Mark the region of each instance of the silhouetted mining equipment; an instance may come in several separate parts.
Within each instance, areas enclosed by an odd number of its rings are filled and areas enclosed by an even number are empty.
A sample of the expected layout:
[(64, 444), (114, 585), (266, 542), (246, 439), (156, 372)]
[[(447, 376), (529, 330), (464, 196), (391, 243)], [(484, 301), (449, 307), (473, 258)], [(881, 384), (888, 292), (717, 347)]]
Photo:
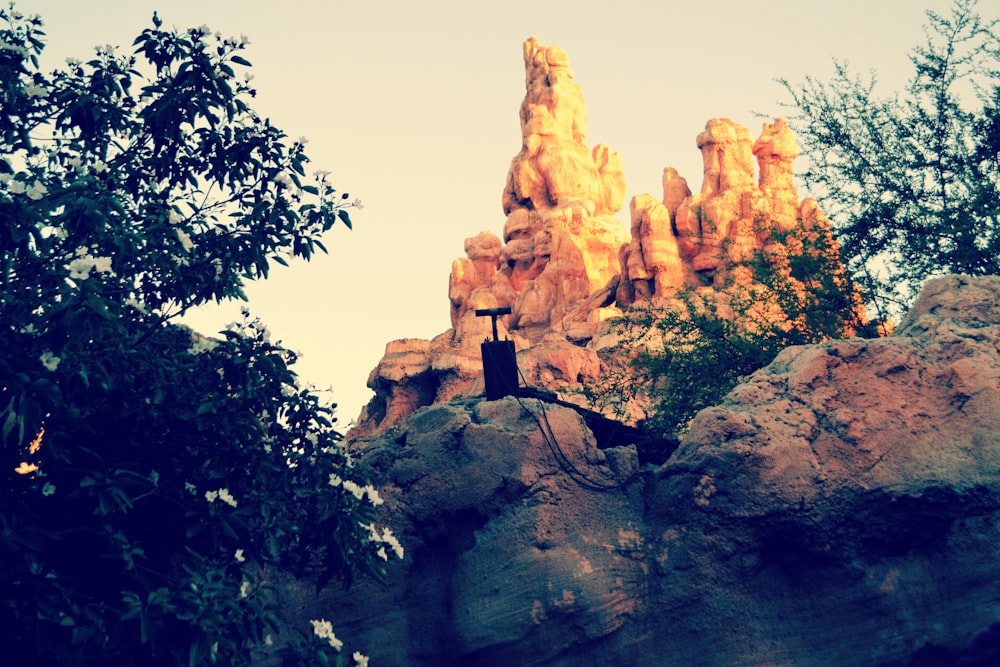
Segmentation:
[(498, 340), (497, 317), (511, 313), (511, 307), (502, 307), (489, 309), (476, 309), (476, 316), (490, 316), (492, 320), (492, 328), (493, 340), (486, 340), (481, 345), (481, 352), (484, 370), (484, 375), (487, 400), (493, 401), (508, 396), (519, 397), (518, 375), (514, 342), (509, 340)]
[(489, 316), (492, 321), (492, 340), (487, 339), (480, 345), (483, 364), (486, 399), (492, 401), (508, 396), (530, 398), (572, 409), (581, 416), (602, 449), (635, 444), (640, 464), (660, 464), (667, 460), (678, 445), (677, 440), (660, 438), (652, 439), (640, 428), (622, 423), (600, 413), (560, 399), (554, 393), (536, 388), (519, 386), (515, 347), (513, 341), (498, 339), (497, 317), (511, 313), (511, 307), (502, 307), (487, 309), (476, 309), (475, 314), (480, 317)]

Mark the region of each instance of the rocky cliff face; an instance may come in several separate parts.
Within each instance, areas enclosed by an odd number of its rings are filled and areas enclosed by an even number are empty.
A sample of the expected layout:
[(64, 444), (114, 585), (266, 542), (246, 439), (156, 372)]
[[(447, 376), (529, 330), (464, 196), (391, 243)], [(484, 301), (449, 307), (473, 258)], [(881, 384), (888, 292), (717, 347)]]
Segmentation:
[(523, 44), (527, 91), (520, 109), (522, 147), (511, 163), (502, 197), (504, 219), (502, 237), (486, 231), (465, 240), (466, 257), (454, 260), (447, 287), (452, 328), (430, 341), (411, 339), (389, 342), (385, 356), (368, 378), (375, 397), (362, 414), (353, 436), (371, 435), (390, 429), (419, 407), (484, 393), (479, 344), (490, 335), (491, 321), (475, 316), (476, 309), (510, 307), (511, 313), (501, 318), (499, 334), (514, 341), (527, 382), (554, 391), (576, 390), (599, 379), (606, 321), (638, 301), (673, 298), (680, 289), (692, 288), (724, 300), (727, 286), (754, 282), (750, 261), (762, 256), (779, 265), (801, 249), (785, 242), (784, 233), (799, 229), (824, 240), (831, 253), (837, 253), (825, 218), (812, 199), (800, 201), (792, 182), (791, 163), (799, 148), (783, 119), (765, 125), (755, 144), (748, 130), (727, 119), (711, 119), (695, 141), (704, 158), (704, 182), (700, 193), (692, 195), (686, 181), (671, 167), (664, 171), (662, 200), (641, 194), (630, 201), (631, 237), (614, 216), (623, 204), (625, 184), (621, 157), (602, 144), (588, 149), (584, 100), (565, 53), (557, 46), (543, 46), (533, 37)]
[(672, 458), (657, 469), (639, 469), (632, 446), (601, 450), (575, 412), (530, 400), (470, 401), (421, 408), (384, 436), (356, 439), (353, 446), (386, 500), (384, 517), (406, 545), (407, 560), (391, 569), (388, 585), (358, 583), (349, 593), (293, 594), (303, 618), (337, 618), (337, 626), (379, 665), (866, 665), (883, 667), (954, 664), (968, 638), (1000, 616), (1000, 304), (1000, 278), (949, 277), (930, 281), (894, 336), (876, 340), (852, 339), (789, 349), (734, 390), (720, 405), (700, 412)]

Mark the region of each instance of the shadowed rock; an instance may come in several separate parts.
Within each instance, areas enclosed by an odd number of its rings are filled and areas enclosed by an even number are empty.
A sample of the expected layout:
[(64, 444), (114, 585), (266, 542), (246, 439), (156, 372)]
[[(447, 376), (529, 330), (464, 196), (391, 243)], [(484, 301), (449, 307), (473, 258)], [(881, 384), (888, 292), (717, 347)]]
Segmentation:
[(338, 628), (378, 665), (843, 665), (951, 665), (964, 653), (968, 665), (985, 665), (996, 645), (993, 628), (965, 647), (967, 640), (1000, 616), (1000, 569), (995, 552), (1000, 521), (1000, 277), (931, 279), (894, 336), (877, 340), (850, 339), (788, 349), (692, 422), (675, 455), (657, 470), (638, 471), (633, 447), (601, 450), (576, 413), (563, 407), (541, 411), (538, 401), (472, 401), (422, 408), (384, 435), (354, 441), (354, 453), (386, 498), (384, 516), (405, 545), (408, 558), (391, 568), (388, 586), (360, 582), (346, 594), (326, 590), (317, 600), (303, 589), (290, 595), (301, 618), (337, 618)]

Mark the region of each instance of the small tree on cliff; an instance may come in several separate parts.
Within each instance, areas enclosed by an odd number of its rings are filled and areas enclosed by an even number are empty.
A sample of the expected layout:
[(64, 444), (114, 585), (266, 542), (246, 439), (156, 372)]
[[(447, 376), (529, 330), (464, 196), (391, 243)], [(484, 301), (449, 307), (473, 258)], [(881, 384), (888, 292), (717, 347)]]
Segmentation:
[(930, 276), (951, 272), (979, 275), (1000, 273), (1000, 40), (998, 20), (984, 20), (976, 11), (976, 0), (956, 0), (948, 17), (927, 11), (926, 43), (911, 52), (914, 75), (902, 93), (883, 98), (875, 94), (875, 77), (856, 78), (844, 63), (835, 63), (834, 77), (828, 84), (808, 76), (803, 84), (784, 83), (798, 112), (789, 117), (810, 162), (803, 181), (817, 195), (840, 238), (850, 270), (883, 313), (898, 314), (912, 299), (920, 283)]
[(823, 219), (782, 233), (775, 232), (767, 249), (758, 251), (749, 263), (730, 263), (719, 270), (726, 277), (723, 285), (685, 288), (669, 298), (638, 302), (616, 321), (613, 329), (619, 340), (601, 383), (587, 389), (591, 399), (604, 407), (641, 420), (648, 438), (647, 447), (655, 448), (658, 442), (675, 437), (699, 410), (717, 404), (742, 378), (769, 364), (783, 348), (853, 335), (877, 335), (876, 327), (864, 318), (862, 299), (839, 259), (839, 249)]
[(43, 36), (40, 18), (23, 16), (12, 8), (0, 10), (0, 448), (0, 636), (6, 665), (146, 665), (248, 664), (253, 651), (282, 644), (286, 664), (329, 664), (340, 644), (330, 623), (318, 618), (297, 640), (284, 633), (267, 581), (273, 568), (349, 582), (358, 569), (379, 576), (388, 553), (403, 551), (390, 533), (372, 524), (379, 495), (354, 477), (328, 404), (296, 381), (294, 354), (270, 338), (264, 325), (247, 315), (214, 340), (171, 322), (189, 308), (211, 300), (243, 298), (243, 281), (267, 276), (271, 262), (323, 250), (319, 236), (339, 221), (349, 226), (347, 195), (336, 193), (322, 173), (305, 183), (303, 142), (293, 142), (246, 104), (253, 91), (236, 71), (249, 65), (240, 55), (246, 40), (220, 39), (204, 27), (181, 32), (163, 29), (158, 19), (135, 40), (135, 56), (121, 56), (111, 46), (48, 76), (37, 69)]

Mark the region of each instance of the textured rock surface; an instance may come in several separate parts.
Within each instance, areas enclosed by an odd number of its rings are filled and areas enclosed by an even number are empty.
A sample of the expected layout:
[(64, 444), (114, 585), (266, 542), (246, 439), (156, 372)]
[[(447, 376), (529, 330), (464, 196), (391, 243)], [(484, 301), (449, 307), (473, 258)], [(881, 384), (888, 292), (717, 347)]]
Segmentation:
[[(490, 330), (489, 321), (474, 317), (475, 309), (509, 307), (514, 311), (501, 319), (502, 336), (511, 338), (520, 352), (547, 338), (588, 340), (608, 313), (601, 309), (613, 302), (620, 268), (619, 253), (628, 236), (625, 226), (613, 216), (621, 208), (626, 187), (621, 157), (602, 144), (589, 149), (586, 136), (586, 115), (581, 88), (575, 81), (566, 55), (559, 46), (543, 46), (533, 37), (524, 43), (526, 93), (520, 109), (522, 147), (511, 163), (503, 196), (503, 240), (486, 231), (466, 241), (466, 256), (453, 262), (448, 287), (452, 328), (426, 347), (425, 370), (400, 376), (394, 364), (395, 348), (387, 350), (386, 357), (368, 380), (377, 395), (359, 418), (355, 435), (376, 433), (397, 424), (417, 407), (482, 392), (480, 345)], [(555, 367), (540, 372), (547, 377), (569, 377), (571, 369)], [(536, 357), (557, 362), (565, 357), (559, 353)], [(558, 382), (550, 388), (564, 388), (574, 382)], [(413, 402), (416, 395), (427, 399), (420, 405)], [(597, 364), (596, 352), (587, 352)]]
[[(728, 119), (711, 119), (696, 141), (703, 155), (704, 177), (701, 192), (692, 196), (685, 180), (669, 167), (664, 172), (662, 202), (648, 195), (639, 195), (631, 201), (632, 239), (622, 250), (623, 275), (618, 290), (618, 302), (624, 305), (654, 298), (668, 298), (684, 287), (698, 288), (709, 284), (722, 289), (732, 277), (732, 268), (747, 262), (766, 250), (773, 254), (780, 244), (779, 235), (808, 222), (807, 217), (824, 219), (811, 198), (800, 202), (793, 182), (792, 163), (798, 152), (796, 140), (783, 119), (764, 124), (760, 138), (753, 144), (748, 130)], [(759, 175), (755, 180), (754, 155), (757, 159)]]
[[(471, 402), (423, 408), (386, 435), (355, 441), (356, 454), (386, 497), (383, 516), (402, 537), (408, 559), (392, 567), (388, 586), (358, 584), (348, 594), (298, 595), (303, 618), (325, 614), (378, 665), (859, 665), (864, 666), (951, 665), (968, 638), (1000, 616), (1000, 298), (1000, 278), (952, 277), (930, 281), (895, 336), (878, 340), (846, 340), (786, 350), (714, 407), (696, 417), (676, 454), (658, 470), (637, 473), (633, 448), (600, 451), (573, 411), (550, 407), (546, 416), (566, 459), (560, 465), (534, 418), (535, 401)], [(579, 485), (566, 460), (590, 482)]]
[[(322, 613), (340, 619), (338, 630), (355, 639), (376, 665), (540, 664), (585, 640), (611, 636), (636, 614), (645, 597), (646, 565), (632, 553), (641, 542), (636, 523), (643, 513), (634, 449), (601, 452), (575, 411), (552, 406), (543, 413), (537, 401), (507, 400), (433, 406), (413, 414), (393, 435), (355, 443), (358, 458), (378, 483), (385, 503), (380, 514), (403, 539), (408, 556), (401, 564), (393, 564), (387, 587), (359, 582), (346, 596), (325, 594), (315, 602), (307, 599), (302, 616)], [(566, 474), (564, 466), (587, 478), (588, 485), (609, 486), (611, 491), (595, 491), (582, 487)], [(552, 442), (558, 443), (562, 464), (554, 457)], [(549, 440), (542, 436), (536, 416), (544, 424)], [(631, 477), (634, 481), (621, 490), (617, 486)]]
[[(703, 411), (694, 421), (679, 451), (660, 471), (647, 522), (667, 528), (655, 545), (662, 568), (657, 586), (665, 595), (697, 579), (699, 594), (686, 613), (671, 620), (678, 630), (711, 639), (702, 648), (705, 664), (846, 664), (869, 665), (948, 664), (967, 637), (1000, 615), (1000, 565), (996, 560), (1000, 485), (1000, 278), (931, 280), (895, 336), (878, 340), (850, 340), (790, 349), (731, 393), (721, 406)], [(706, 635), (704, 615), (716, 620)]]
[(508, 183), (503, 195), (503, 207), (506, 214), (518, 209), (549, 210), (574, 201), (588, 202), (593, 206), (592, 215), (613, 214), (622, 206), (625, 186), (621, 157), (602, 144), (589, 150), (586, 138), (586, 116), (581, 87), (573, 81), (574, 76), (565, 53), (558, 45), (543, 46), (533, 36), (524, 43), (524, 59), (526, 74), (526, 95), (520, 110), (523, 144), (522, 150), (513, 160), (508, 175)]
[[(509, 307), (513, 312), (501, 319), (501, 335), (515, 341), (522, 370), (529, 369), (545, 388), (573, 401), (581, 389), (579, 368), (600, 366), (598, 350), (609, 319), (637, 301), (672, 299), (681, 288), (696, 288), (726, 309), (727, 289), (754, 281), (750, 263), (762, 256), (785, 269), (796, 249), (775, 236), (800, 226), (825, 237), (834, 256), (837, 252), (825, 219), (812, 198), (800, 202), (792, 181), (791, 164), (799, 147), (783, 119), (765, 125), (755, 144), (748, 130), (727, 119), (711, 119), (696, 141), (705, 161), (702, 191), (693, 196), (686, 181), (672, 167), (664, 170), (662, 200), (643, 194), (631, 200), (631, 239), (614, 215), (621, 207), (625, 189), (622, 160), (605, 145), (588, 148), (583, 97), (564, 52), (557, 46), (543, 46), (533, 37), (524, 43), (526, 91), (520, 110), (522, 147), (511, 163), (502, 202), (505, 219), (501, 238), (487, 231), (465, 241), (466, 257), (454, 260), (447, 287), (452, 328), (425, 346), (423, 363), (412, 363), (416, 342), (393, 343), (368, 380), (376, 395), (359, 419), (353, 435), (371, 435), (390, 428), (419, 407), (482, 393), (480, 343), (490, 335), (489, 321), (475, 317), (475, 309)], [(396, 358), (402, 345), (407, 349), (409, 371), (401, 374)], [(567, 341), (581, 348), (575, 356), (563, 354)], [(768, 306), (768, 321), (785, 315)], [(523, 358), (528, 349), (553, 347)], [(755, 178), (755, 155), (760, 177)]]

